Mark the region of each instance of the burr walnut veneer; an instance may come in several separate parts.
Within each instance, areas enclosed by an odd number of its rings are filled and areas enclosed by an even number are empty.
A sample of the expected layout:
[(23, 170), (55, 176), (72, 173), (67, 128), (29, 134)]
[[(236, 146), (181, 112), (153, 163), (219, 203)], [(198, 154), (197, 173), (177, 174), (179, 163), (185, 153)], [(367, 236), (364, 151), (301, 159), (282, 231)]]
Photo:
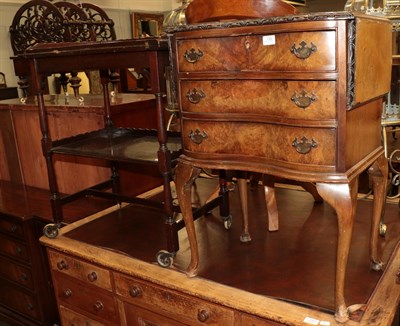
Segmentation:
[[(353, 227), (359, 174), (369, 168), (375, 195), (371, 236), (371, 261), (375, 270), (382, 267), (377, 250), (379, 224), (385, 197), (387, 166), (381, 143), (380, 119), (383, 97), (389, 90), (391, 62), (391, 24), (383, 19), (341, 12), (304, 15), (295, 15), (251, 20), (193, 24), (178, 27), (170, 31), (180, 101), (181, 125), (184, 151), (176, 171), (177, 191), (191, 246), (191, 261), (186, 271), (189, 276), (196, 276), (199, 264), (199, 255), (191, 208), (191, 187), (202, 168), (228, 170), (250, 171), (298, 181), (314, 183), (320, 196), (336, 209), (338, 220), (338, 235), (335, 301), (336, 319), (341, 322), (349, 320), (344, 294), (345, 274)], [(266, 187), (271, 191), (270, 202), (274, 202), (273, 185)]]

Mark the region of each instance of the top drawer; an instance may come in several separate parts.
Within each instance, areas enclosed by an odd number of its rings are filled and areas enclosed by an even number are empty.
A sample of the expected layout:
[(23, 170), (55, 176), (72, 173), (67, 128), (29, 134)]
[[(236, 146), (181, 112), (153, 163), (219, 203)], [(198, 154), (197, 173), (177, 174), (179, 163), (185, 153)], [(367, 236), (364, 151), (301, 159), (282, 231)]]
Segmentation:
[(101, 268), (97, 266), (74, 258), (67, 255), (62, 254), (49, 250), (48, 253), (49, 258), (51, 267), (52, 270), (56, 270), (60, 272), (90, 284), (95, 285), (109, 291), (112, 291), (111, 278), (110, 273), (107, 269)]
[(308, 72), (323, 72), (336, 70), (336, 31), (314, 31), (312, 32), (299, 32), (257, 35), (221, 37), (198, 39), (179, 40), (177, 44), (178, 68), (180, 72), (219, 72), (223, 71), (242, 72), (279, 71)]

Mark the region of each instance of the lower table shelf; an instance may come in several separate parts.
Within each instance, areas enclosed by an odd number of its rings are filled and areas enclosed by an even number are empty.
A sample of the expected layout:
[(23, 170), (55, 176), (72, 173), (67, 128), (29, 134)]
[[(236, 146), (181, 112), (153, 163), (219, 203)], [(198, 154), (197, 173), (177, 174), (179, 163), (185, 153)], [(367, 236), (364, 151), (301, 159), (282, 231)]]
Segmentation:
[[(54, 153), (89, 157), (122, 162), (149, 163), (158, 163), (157, 153), (160, 147), (157, 136), (157, 130), (110, 127), (56, 141), (53, 143), (54, 147), (50, 150)], [(167, 145), (168, 149), (171, 153), (171, 159), (176, 160), (179, 156), (181, 152), (181, 142), (180, 133), (174, 132), (168, 132), (168, 141)]]

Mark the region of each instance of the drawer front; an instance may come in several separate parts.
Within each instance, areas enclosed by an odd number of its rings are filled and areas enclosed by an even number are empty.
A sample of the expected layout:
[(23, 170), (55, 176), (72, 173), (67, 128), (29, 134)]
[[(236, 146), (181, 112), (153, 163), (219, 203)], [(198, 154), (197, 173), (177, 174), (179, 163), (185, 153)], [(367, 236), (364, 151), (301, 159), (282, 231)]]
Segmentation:
[(34, 285), (31, 272), (29, 268), (19, 265), (11, 261), (3, 259), (0, 259), (0, 276), (14, 282), (19, 284), (31, 290), (34, 290)]
[(85, 316), (79, 314), (64, 307), (65, 306), (60, 306), (59, 309), (60, 310), (61, 324), (67, 326), (78, 326), (82, 325), (99, 326), (105, 326), (105, 324), (90, 319)]
[(171, 316), (185, 324), (194, 325), (234, 325), (234, 312), (226, 308), (206, 302), (196, 298), (185, 295), (172, 291), (119, 274), (114, 274), (115, 278), (117, 294), (121, 296), (130, 303), (150, 309), (166, 316)]
[(111, 277), (109, 271), (105, 269), (89, 263), (71, 257), (60, 253), (49, 250), (48, 253), (50, 264), (52, 269), (68, 275), (80, 280), (86, 283), (97, 286), (108, 291), (112, 291)]
[(303, 81), (277, 81), (255, 80), (219, 80), (207, 81), (198, 80), (194, 81), (180, 81), (182, 111), (186, 112), (223, 113), (237, 114), (242, 113), (257, 115), (280, 117), (295, 119), (335, 119), (336, 115), (335, 82)]
[(11, 284), (4, 280), (0, 279), (0, 305), (4, 305), (8, 309), (15, 310), (24, 315), (36, 319), (40, 318), (40, 307), (34, 295), (33, 295), (28, 292), (21, 289), (13, 284)]
[(6, 238), (7, 237), (0, 236), (0, 253), (4, 254), (14, 259), (16, 259), (28, 262), (30, 261), (30, 256), (29, 251), (27, 245), (17, 240)]
[(58, 302), (61, 304), (76, 308), (89, 315), (90, 318), (98, 319), (111, 322), (112, 323), (118, 324), (118, 309), (112, 293), (100, 289), (89, 285), (84, 285), (80, 282), (59, 272), (53, 272), (55, 287), (55, 291)]
[(221, 160), (223, 155), (230, 155), (230, 158), (236, 160), (256, 160), (263, 159), (286, 162), (292, 164), (326, 165), (331, 166), (335, 165), (336, 142), (336, 129), (311, 128), (293, 127), (269, 124), (253, 123), (210, 122), (196, 121), (183, 121), (182, 135), (184, 148), (186, 151), (199, 153), (220, 155)]
[(17, 237), (23, 239), (24, 237), (23, 226), (21, 222), (0, 213), (0, 232), (2, 232), (11, 236)]
[(174, 320), (164, 316), (160, 315), (148, 310), (139, 308), (139, 307), (125, 303), (124, 308), (126, 319), (127, 325), (132, 326), (182, 326), (187, 325)]
[(180, 73), (189, 72), (219, 72), (223, 71), (240, 72), (278, 71), (293, 72), (324, 72), (336, 70), (336, 31), (317, 31), (315, 32), (299, 32), (241, 36), (220, 37), (199, 39), (178, 40), (177, 45), (178, 68)]

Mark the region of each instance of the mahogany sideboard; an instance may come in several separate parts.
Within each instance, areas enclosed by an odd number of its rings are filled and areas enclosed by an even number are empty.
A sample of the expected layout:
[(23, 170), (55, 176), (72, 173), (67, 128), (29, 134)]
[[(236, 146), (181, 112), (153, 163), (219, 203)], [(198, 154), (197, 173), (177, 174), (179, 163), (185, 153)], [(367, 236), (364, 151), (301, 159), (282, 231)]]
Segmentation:
[[(25, 326), (38, 325), (49, 326), (59, 323), (59, 317), (45, 251), (39, 241), (44, 226), (52, 220), (52, 214), (49, 202), (49, 191), (1, 180), (0, 185), (0, 313), (0, 323), (5, 321), (8, 325)], [(69, 223), (110, 206), (110, 202), (87, 198), (65, 207), (65, 221)]]
[[(192, 184), (203, 168), (212, 169), (248, 171), (315, 184), (319, 195), (336, 209), (338, 221), (338, 239), (336, 269), (335, 316), (338, 321), (345, 322), (349, 319), (344, 293), (346, 267), (352, 235), (359, 175), (369, 169), (374, 190), (374, 204), (370, 246), (372, 267), (378, 270), (383, 266), (378, 254), (379, 227), (385, 195), (388, 169), (381, 142), (381, 127), (380, 122), (384, 95), (389, 91), (391, 62), (391, 23), (385, 19), (345, 12), (285, 16), (248, 20), (212, 22), (180, 26), (169, 30), (180, 101), (181, 125), (184, 150), (176, 170), (177, 193), (191, 246), (191, 260), (186, 272), (189, 276), (196, 276), (199, 264), (199, 250), (192, 216), (191, 199)], [(272, 184), (269, 191), (274, 192)]]

